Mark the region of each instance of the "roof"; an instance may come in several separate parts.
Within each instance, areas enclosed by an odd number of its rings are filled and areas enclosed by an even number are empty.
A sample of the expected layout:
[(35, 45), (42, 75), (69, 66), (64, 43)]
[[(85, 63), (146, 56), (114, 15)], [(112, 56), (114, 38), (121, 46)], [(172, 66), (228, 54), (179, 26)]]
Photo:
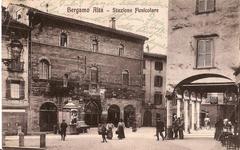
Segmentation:
[(28, 8), (32, 11), (33, 11), (35, 15), (45, 16), (53, 19), (58, 20), (64, 21), (73, 24), (75, 24), (84, 26), (96, 29), (103, 31), (110, 32), (114, 34), (121, 35), (137, 39), (144, 41), (149, 39), (148, 38), (144, 36), (140, 35), (125, 31), (119, 30), (104, 26), (95, 24), (94, 23), (90, 23), (85, 21), (75, 19), (61, 16), (44, 12), (34, 8), (21, 4), (13, 4), (11, 5), (15, 5), (23, 7)]
[(144, 52), (144, 58), (154, 58), (159, 59), (159, 58), (163, 59), (167, 59), (167, 56), (162, 54), (158, 54), (154, 53)]

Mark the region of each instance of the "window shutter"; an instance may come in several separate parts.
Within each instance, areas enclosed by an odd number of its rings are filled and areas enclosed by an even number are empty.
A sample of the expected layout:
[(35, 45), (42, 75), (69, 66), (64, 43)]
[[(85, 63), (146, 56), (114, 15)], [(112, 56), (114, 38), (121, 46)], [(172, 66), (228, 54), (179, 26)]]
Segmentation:
[(11, 85), (11, 80), (6, 80), (6, 98), (11, 98), (11, 88), (10, 83)]
[(20, 99), (24, 99), (25, 97), (25, 91), (24, 93), (25, 89), (24, 91), (25, 87), (25, 82), (24, 81), (20, 81), (19, 91), (20, 93), (19, 92), (20, 96)]
[(214, 11), (215, 0), (207, 0), (207, 11)]
[(198, 7), (198, 12), (204, 12), (205, 10), (205, 0), (196, 0), (198, 1), (197, 6), (198, 4), (197, 9)]
[(163, 83), (162, 81), (162, 77), (159, 77), (159, 84), (161, 88)]

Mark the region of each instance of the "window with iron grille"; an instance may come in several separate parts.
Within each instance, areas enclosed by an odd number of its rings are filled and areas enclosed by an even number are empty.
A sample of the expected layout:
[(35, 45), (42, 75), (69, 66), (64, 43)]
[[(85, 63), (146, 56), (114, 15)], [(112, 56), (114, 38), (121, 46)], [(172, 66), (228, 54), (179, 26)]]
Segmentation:
[(162, 94), (160, 93), (155, 93), (154, 96), (154, 104), (157, 105), (162, 105)]
[(197, 68), (212, 67), (213, 65), (213, 55), (212, 57), (213, 51), (213, 39), (211, 38), (203, 38), (201, 39), (197, 39), (197, 49), (196, 62), (196, 66)]
[(142, 85), (145, 86), (146, 80), (146, 76), (147, 75), (143, 74)]
[(163, 69), (163, 66), (162, 62), (156, 61), (155, 64), (155, 70), (160, 71)]
[(129, 83), (129, 72), (126, 70), (125, 69), (122, 73), (123, 84), (126, 85), (130, 84)]
[(60, 46), (67, 47), (67, 34), (63, 32), (62, 32), (60, 36)]
[(49, 79), (49, 74), (50, 64), (49, 63), (46, 59), (42, 59), (39, 64), (39, 78), (42, 79)]
[(157, 87), (162, 87), (162, 83), (163, 85), (162, 81), (162, 77), (160, 76), (155, 76), (154, 81), (154, 86)]
[(197, 0), (196, 12), (197, 14), (206, 13), (214, 12), (215, 10), (215, 0)]

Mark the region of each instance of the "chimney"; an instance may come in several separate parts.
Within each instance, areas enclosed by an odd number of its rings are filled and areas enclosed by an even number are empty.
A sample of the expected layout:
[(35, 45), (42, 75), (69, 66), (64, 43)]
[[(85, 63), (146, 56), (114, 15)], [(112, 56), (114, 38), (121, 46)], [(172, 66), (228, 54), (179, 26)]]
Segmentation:
[(114, 17), (112, 17), (110, 21), (108, 22), (110, 22), (110, 26), (112, 29), (116, 29), (116, 18)]

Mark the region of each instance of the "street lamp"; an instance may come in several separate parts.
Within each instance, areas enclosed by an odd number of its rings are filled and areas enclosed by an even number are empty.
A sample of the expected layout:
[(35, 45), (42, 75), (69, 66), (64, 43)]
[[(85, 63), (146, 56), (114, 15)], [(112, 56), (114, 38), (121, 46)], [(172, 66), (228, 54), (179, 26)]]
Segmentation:
[(11, 40), (11, 43), (7, 45), (8, 52), (10, 52), (11, 56), (11, 58), (3, 58), (2, 61), (7, 67), (11, 62), (16, 61), (18, 61), (20, 58), (21, 54), (23, 50), (23, 46), (21, 42), (19, 40), (15, 39)]

